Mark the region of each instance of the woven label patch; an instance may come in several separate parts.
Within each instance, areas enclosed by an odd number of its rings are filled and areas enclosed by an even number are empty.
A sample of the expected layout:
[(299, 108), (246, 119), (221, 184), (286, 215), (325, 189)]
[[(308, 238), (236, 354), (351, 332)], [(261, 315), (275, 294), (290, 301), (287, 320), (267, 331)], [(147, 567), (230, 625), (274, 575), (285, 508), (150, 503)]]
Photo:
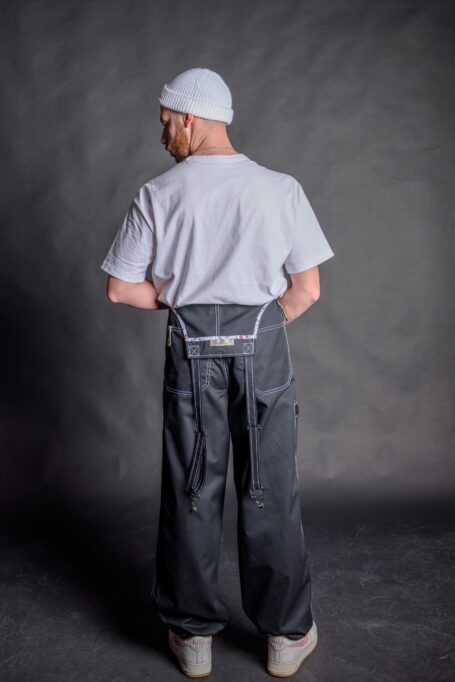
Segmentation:
[(219, 339), (211, 339), (210, 342), (210, 346), (219, 346), (234, 345), (235, 341), (235, 339), (221, 338)]

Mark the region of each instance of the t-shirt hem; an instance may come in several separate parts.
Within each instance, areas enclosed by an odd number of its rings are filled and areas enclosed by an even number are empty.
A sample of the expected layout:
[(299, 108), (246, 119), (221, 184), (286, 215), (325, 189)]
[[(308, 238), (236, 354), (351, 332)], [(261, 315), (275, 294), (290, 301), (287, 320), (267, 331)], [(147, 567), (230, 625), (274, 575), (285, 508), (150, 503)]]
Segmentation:
[(297, 264), (290, 266), (285, 265), (286, 271), (290, 274), (295, 274), (306, 270), (322, 263), (335, 255), (333, 251), (316, 255), (312, 258), (305, 261), (302, 261)]
[(120, 279), (129, 283), (142, 283), (145, 279), (145, 275), (141, 277), (129, 274), (125, 274), (122, 270), (110, 263), (103, 263), (99, 268), (114, 277)]

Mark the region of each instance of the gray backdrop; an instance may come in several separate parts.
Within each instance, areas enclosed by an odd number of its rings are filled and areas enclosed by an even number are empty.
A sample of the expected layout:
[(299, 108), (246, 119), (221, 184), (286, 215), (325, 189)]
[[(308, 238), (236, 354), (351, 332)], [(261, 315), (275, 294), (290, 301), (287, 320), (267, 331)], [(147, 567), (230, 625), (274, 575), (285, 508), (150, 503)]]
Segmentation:
[(105, 295), (106, 277), (99, 266), (139, 186), (175, 163), (161, 147), (158, 96), (163, 84), (184, 69), (200, 66), (218, 71), (233, 91), (234, 121), (228, 129), (234, 147), (265, 166), (293, 175), (301, 182), (336, 256), (320, 266), (321, 300), (288, 328), (301, 409), (300, 461), (303, 496), (318, 501), (444, 500), (453, 495), (454, 259), (453, 123), (454, 15), (453, 2), (333, 0), (292, 1), (168, 2), (82, 1), (2, 2), (1, 69), (4, 97), (1, 110), (2, 170), (1, 214), (3, 375), (1, 400), (2, 450), (1, 498), (3, 507), (14, 511), (53, 498), (71, 504), (101, 502), (106, 505), (147, 498), (157, 514), (161, 459), (161, 393), (167, 311), (151, 312), (109, 303)]

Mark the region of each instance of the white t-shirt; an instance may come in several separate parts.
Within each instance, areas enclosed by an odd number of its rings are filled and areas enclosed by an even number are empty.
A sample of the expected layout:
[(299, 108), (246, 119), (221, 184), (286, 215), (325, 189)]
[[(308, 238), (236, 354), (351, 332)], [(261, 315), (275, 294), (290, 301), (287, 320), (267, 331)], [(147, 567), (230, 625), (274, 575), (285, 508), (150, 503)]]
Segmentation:
[(301, 272), (321, 263), (334, 255), (300, 184), (293, 176), (269, 169), (240, 153), (233, 155), (193, 155), (143, 185), (134, 198), (101, 266), (104, 271), (127, 282), (136, 283), (144, 281), (147, 268), (151, 264), (152, 281), (158, 293), (158, 300), (173, 308), (192, 303), (207, 303), (259, 305), (281, 295), (288, 286), (283, 267), (289, 273)]

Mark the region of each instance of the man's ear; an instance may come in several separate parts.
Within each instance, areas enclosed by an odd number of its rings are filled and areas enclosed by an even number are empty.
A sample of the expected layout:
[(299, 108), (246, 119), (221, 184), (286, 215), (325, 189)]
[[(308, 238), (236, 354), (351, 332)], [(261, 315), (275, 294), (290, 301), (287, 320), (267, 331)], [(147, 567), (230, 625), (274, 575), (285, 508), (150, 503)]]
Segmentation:
[(182, 116), (184, 116), (183, 120), (183, 124), (185, 128), (192, 123), (194, 119), (194, 115), (187, 113), (186, 113)]

